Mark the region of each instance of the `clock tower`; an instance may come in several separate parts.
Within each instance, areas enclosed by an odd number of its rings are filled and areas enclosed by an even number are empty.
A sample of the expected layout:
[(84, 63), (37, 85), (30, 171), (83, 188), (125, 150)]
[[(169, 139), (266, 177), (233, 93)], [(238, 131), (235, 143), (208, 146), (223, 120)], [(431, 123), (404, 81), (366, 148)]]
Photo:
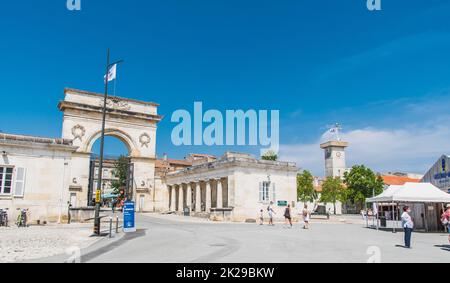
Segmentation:
[(325, 153), (325, 177), (338, 177), (343, 178), (344, 174), (347, 170), (346, 163), (345, 148), (347, 148), (349, 144), (347, 142), (343, 142), (340, 137), (340, 132), (341, 128), (340, 124), (335, 124), (335, 126), (330, 129), (328, 132), (334, 134), (334, 137), (330, 138), (330, 141), (327, 142), (320, 145)]
[(338, 177), (343, 178), (344, 174), (347, 170), (346, 163), (345, 148), (347, 148), (349, 144), (347, 142), (339, 141), (331, 141), (321, 144), (321, 148), (325, 151), (325, 177)]

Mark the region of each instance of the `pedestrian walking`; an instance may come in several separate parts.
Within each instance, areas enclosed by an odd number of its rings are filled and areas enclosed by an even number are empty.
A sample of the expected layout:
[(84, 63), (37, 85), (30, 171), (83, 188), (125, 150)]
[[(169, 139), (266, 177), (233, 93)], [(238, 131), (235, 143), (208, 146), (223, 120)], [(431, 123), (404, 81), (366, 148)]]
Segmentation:
[(308, 207), (306, 203), (304, 206), (303, 212), (302, 210), (302, 215), (304, 224), (303, 229), (309, 229), (310, 215), (310, 210), (309, 212)]
[(411, 248), (411, 240), (412, 234), (414, 227), (414, 223), (412, 217), (410, 216), (411, 210), (407, 205), (403, 209), (404, 212), (401, 216), (402, 227), (404, 228), (405, 236), (404, 235), (405, 248)]
[(274, 219), (274, 214), (276, 214), (272, 207), (272, 205), (269, 205), (267, 209), (268, 210), (269, 220), (269, 226), (274, 226), (273, 217)]
[(367, 219), (367, 212), (365, 210), (361, 210), (360, 213), (362, 217), (362, 218), (365, 222)]
[(284, 216), (285, 218), (285, 223), (287, 227), (292, 228), (293, 224), (292, 226), (291, 210), (290, 205), (288, 205), (285, 210)]
[(442, 223), (446, 228), (449, 235), (448, 236), (448, 240), (450, 243), (450, 205), (449, 203), (446, 207), (446, 211), (443, 214), (441, 218)]
[(260, 225), (263, 225), (264, 223), (264, 212), (262, 208), (260, 211)]
[(112, 213), (115, 214), (115, 210), (117, 203), (117, 199), (113, 199), (111, 203), (111, 205)]

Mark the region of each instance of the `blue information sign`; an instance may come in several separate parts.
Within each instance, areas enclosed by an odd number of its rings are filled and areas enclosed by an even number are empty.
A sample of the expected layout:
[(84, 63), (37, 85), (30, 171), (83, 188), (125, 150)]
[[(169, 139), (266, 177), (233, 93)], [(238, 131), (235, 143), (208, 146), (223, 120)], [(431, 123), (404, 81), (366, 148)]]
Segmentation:
[(123, 210), (123, 230), (125, 233), (132, 232), (136, 232), (135, 221), (135, 203), (130, 201), (128, 201), (124, 203)]

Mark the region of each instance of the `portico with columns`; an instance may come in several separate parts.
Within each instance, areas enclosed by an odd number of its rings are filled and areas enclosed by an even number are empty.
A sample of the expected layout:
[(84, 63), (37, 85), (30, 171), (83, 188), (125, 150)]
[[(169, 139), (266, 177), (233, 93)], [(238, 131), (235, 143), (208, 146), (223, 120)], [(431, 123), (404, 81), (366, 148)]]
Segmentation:
[(278, 207), (278, 200), (285, 204), (293, 204), (296, 200), (296, 179), (297, 169), (295, 164), (286, 162), (279, 162), (258, 160), (248, 154), (232, 153), (226, 153), (222, 158), (216, 161), (193, 166), (185, 169), (169, 173), (166, 177), (167, 193), (168, 197), (167, 210), (181, 215), (189, 211), (190, 216), (206, 217), (215, 220), (224, 220), (239, 221), (256, 218), (260, 210), (271, 203), (282, 213), (283, 207)]
[(222, 209), (226, 208), (230, 209), (230, 197), (228, 193), (228, 176), (216, 177), (184, 181), (183, 183), (173, 184), (168, 184), (167, 187), (170, 198), (168, 210), (172, 211), (183, 212), (185, 208), (189, 208), (189, 212), (195, 212), (199, 213), (204, 212), (208, 212), (212, 209)]

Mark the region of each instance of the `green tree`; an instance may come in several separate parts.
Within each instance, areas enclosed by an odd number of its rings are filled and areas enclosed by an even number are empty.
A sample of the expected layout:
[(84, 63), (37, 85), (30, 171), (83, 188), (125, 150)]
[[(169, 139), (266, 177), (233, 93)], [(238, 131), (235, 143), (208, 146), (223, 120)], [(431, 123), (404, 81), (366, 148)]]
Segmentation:
[(343, 184), (341, 179), (338, 177), (332, 178), (334, 177), (327, 177), (323, 184), (322, 185), (322, 191), (321, 195), (320, 202), (327, 203), (332, 203), (334, 207), (334, 214), (336, 214), (336, 205), (337, 201), (342, 201), (344, 198), (345, 188)]
[(313, 181), (314, 183), (314, 178), (310, 172), (305, 170), (302, 174), (298, 174), (297, 179), (297, 192), (298, 200), (304, 203), (310, 202), (314, 202), (317, 198), (318, 196), (316, 190), (315, 192)]
[(115, 195), (119, 195), (120, 193), (121, 188), (125, 187), (126, 185), (129, 160), (126, 156), (120, 156), (116, 161), (114, 165), (113, 175), (118, 179), (113, 181), (112, 182), (111, 187), (113, 188), (113, 192)]
[(278, 160), (278, 156), (274, 151), (270, 150), (269, 150), (266, 152), (261, 156), (262, 160), (276, 161)]
[(358, 204), (363, 205), (366, 199), (375, 195), (382, 193), (384, 184), (381, 176), (377, 176), (371, 169), (366, 167), (363, 165), (356, 165), (352, 167), (351, 171), (344, 174), (344, 183), (346, 184), (347, 188), (346, 192), (344, 196), (345, 200), (350, 202), (354, 204)]

